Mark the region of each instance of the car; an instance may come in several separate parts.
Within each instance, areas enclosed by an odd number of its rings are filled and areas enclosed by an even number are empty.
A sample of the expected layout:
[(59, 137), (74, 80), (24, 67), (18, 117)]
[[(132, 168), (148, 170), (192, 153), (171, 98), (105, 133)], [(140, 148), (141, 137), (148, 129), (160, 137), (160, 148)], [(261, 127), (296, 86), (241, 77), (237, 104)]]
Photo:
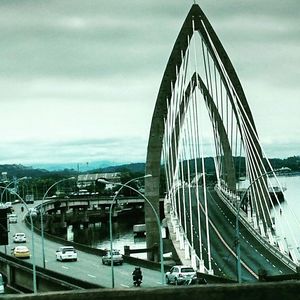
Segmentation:
[(15, 233), (13, 236), (13, 242), (16, 243), (21, 243), (26, 242), (26, 237), (25, 233)]
[(197, 280), (197, 274), (195, 270), (190, 266), (182, 265), (176, 265), (171, 268), (169, 272), (166, 272), (165, 276), (167, 285), (168, 284), (172, 284), (172, 283), (176, 285), (183, 284), (190, 284), (191, 282), (195, 283)]
[(7, 202), (4, 204), (6, 208), (12, 208), (13, 206), (12, 207), (12, 202)]
[[(113, 264), (118, 265), (122, 265), (123, 263), (123, 257), (119, 250), (114, 249), (112, 252), (112, 254)], [(102, 258), (102, 264), (111, 265), (111, 252), (109, 249), (104, 256)]]
[(16, 214), (9, 214), (8, 217), (9, 223), (17, 223), (17, 221), (18, 219)]
[(36, 208), (29, 208), (29, 214), (34, 217), (37, 216), (37, 212), (38, 213)]
[(77, 261), (77, 252), (73, 246), (62, 246), (61, 248), (60, 246), (56, 252), (56, 260), (62, 261), (61, 262), (66, 260)]
[(12, 249), (12, 255), (17, 258), (30, 258), (30, 252), (27, 246), (16, 246), (16, 247)]
[(0, 273), (0, 294), (4, 294), (5, 290), (5, 284), (4, 275), (3, 277), (2, 273)]

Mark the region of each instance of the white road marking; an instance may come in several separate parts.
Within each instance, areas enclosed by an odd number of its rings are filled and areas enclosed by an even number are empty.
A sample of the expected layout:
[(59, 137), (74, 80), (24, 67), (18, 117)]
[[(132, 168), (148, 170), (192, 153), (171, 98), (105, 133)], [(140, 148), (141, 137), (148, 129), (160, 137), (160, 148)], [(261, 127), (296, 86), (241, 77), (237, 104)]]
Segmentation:
[(67, 269), (69, 269), (69, 267), (63, 266), (62, 267), (62, 268)]
[(129, 286), (124, 284), (119, 284), (123, 287), (129, 288)]
[(96, 278), (96, 276), (89, 274), (86, 275), (93, 278)]

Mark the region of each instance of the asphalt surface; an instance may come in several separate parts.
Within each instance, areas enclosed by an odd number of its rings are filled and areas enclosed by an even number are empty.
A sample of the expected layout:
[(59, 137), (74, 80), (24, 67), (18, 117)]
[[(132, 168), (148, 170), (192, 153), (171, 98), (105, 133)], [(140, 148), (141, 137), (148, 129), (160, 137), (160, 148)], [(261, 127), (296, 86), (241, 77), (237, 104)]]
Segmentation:
[[(102, 264), (101, 257), (83, 252), (77, 250), (78, 256), (78, 260), (75, 262), (65, 262), (56, 261), (55, 251), (62, 245), (45, 239), (45, 248), (46, 268), (75, 278), (98, 284), (105, 287), (112, 287), (112, 278), (111, 267)], [(18, 222), (15, 224), (10, 224), (9, 233), (9, 244), (7, 247), (7, 254), (11, 254), (11, 249), (18, 245), (26, 245), (29, 249), (31, 253), (31, 258), (26, 260), (32, 264), (33, 259), (32, 252), (32, 235), (30, 230), (24, 223), (23, 219), (26, 211), (22, 212), (21, 209), (22, 204), (14, 204), (14, 211), (18, 216)], [(114, 266), (114, 274), (115, 288), (132, 288), (133, 286), (132, 278), (131, 274), (135, 266), (125, 263), (122, 265)], [(161, 286), (161, 272), (142, 268), (143, 274), (143, 282), (141, 287), (156, 287)], [(43, 265), (42, 258), (42, 244), (40, 235), (34, 234), (34, 243), (35, 261), (36, 265), (41, 266)], [(14, 243), (12, 238), (15, 232), (25, 232), (27, 240), (26, 243)], [(5, 247), (0, 245), (0, 251), (5, 252)], [(36, 201), (35, 205), (29, 205), (30, 208), (39, 203)]]
[[(215, 275), (219, 275), (236, 281), (237, 277), (236, 241), (235, 232), (235, 216), (218, 196), (212, 188), (207, 191), (207, 196), (209, 223), (209, 242), (211, 257), (211, 265)], [(276, 257), (264, 248), (240, 222), (240, 242), (242, 269), (242, 280), (248, 282), (257, 281), (259, 270), (262, 269), (266, 270), (268, 275), (279, 275), (292, 273), (291, 269), (289, 268)], [(199, 194), (201, 206), (199, 210), (200, 214), (200, 235), (199, 231), (198, 212), (196, 202), (196, 194), (192, 193), (193, 198), (192, 203), (192, 216), (190, 213), (190, 204), (188, 200), (185, 201), (186, 214), (180, 213), (183, 221), (185, 217), (187, 235), (190, 241), (193, 239), (194, 246), (199, 257), (202, 255), (206, 267), (209, 267), (208, 244), (204, 204), (203, 193), (199, 188)], [(191, 233), (189, 225), (192, 218), (193, 229)], [(203, 246), (200, 254), (200, 243)], [(183, 202), (181, 201), (179, 206), (183, 207)]]

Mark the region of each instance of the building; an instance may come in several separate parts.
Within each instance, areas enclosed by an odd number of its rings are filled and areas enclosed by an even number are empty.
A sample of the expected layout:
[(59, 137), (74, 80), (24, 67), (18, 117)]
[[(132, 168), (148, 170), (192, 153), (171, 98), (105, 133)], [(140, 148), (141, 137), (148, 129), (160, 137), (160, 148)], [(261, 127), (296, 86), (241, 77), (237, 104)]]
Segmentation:
[(110, 173), (102, 173), (88, 174), (78, 175), (77, 184), (77, 186), (79, 190), (89, 188), (87, 187), (95, 186), (97, 181), (100, 179), (107, 181), (112, 183), (110, 183), (106, 184), (106, 189), (111, 189), (115, 186), (113, 183), (120, 183), (121, 181), (121, 173), (117, 172), (114, 172)]

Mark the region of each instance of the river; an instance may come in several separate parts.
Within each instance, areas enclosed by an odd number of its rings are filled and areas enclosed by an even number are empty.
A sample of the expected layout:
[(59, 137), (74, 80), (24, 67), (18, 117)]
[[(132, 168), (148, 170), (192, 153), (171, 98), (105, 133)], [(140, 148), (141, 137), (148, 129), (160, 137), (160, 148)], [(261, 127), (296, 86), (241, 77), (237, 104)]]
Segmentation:
[[(295, 249), (299, 248), (300, 244), (300, 179), (300, 175), (296, 176), (279, 176), (278, 178), (282, 187), (286, 188), (284, 193), (285, 201), (272, 212), (272, 216), (275, 217), (276, 230), (276, 234), (281, 237), (284, 247), (292, 247)], [(133, 249), (145, 248), (146, 244), (145, 237), (134, 237), (133, 230), (133, 225), (144, 223), (144, 217), (141, 213), (140, 215), (131, 215), (130, 217), (118, 219), (119, 220), (113, 222), (113, 247), (119, 249), (124, 253), (124, 245), (129, 246)], [(68, 233), (68, 239), (80, 243), (86, 244), (101, 249), (110, 248), (109, 231), (108, 223), (100, 223), (102, 224), (91, 225), (86, 229), (81, 228), (73, 231), (70, 227)], [(140, 258), (146, 258), (146, 253), (134, 255)], [(273, 182), (274, 186), (278, 186), (278, 183)]]

